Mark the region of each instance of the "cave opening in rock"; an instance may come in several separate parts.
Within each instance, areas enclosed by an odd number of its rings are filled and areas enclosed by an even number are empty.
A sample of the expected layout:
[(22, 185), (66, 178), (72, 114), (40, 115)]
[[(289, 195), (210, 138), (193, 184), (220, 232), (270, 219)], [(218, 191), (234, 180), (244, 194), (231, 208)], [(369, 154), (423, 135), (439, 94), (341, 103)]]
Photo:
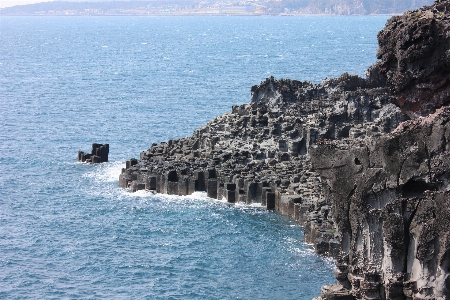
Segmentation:
[(341, 134), (342, 138), (348, 138), (349, 136), (350, 131), (351, 127), (352, 126), (346, 126), (341, 130)]
[(171, 182), (178, 182), (178, 176), (176, 171), (170, 171), (168, 174), (168, 181)]
[(416, 180), (412, 179), (402, 186), (402, 197), (406, 198), (410, 198), (417, 197), (421, 198), (425, 197), (424, 194), (425, 191), (433, 191), (437, 190), (436, 185), (432, 183), (427, 183), (423, 180)]

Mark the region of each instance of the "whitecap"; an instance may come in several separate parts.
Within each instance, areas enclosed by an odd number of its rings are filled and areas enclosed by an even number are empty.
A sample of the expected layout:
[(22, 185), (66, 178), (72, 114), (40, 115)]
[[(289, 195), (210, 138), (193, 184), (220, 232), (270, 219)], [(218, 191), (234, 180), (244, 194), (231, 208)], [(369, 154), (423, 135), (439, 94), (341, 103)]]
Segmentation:
[(95, 168), (87, 173), (82, 176), (89, 178), (93, 178), (96, 182), (114, 182), (118, 181), (121, 170), (124, 166), (126, 162), (120, 161), (115, 161), (117, 162), (112, 162), (104, 163), (97, 165), (95, 165)]

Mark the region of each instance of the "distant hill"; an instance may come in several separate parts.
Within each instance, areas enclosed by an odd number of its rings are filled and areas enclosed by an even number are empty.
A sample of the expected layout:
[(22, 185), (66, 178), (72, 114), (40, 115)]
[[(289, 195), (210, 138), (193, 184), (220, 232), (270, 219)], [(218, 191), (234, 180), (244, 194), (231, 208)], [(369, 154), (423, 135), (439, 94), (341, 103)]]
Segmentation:
[(435, 2), (432, 0), (310, 0), (305, 8), (300, 9), (301, 13), (320, 14), (353, 15), (354, 14), (397, 14), (409, 10), (413, 10), (427, 5), (431, 5)]
[(16, 6), (0, 9), (0, 15), (234, 15), (301, 15), (305, 14), (348, 15), (391, 14), (398, 14), (408, 10), (413, 10), (423, 6), (433, 4), (434, 0), (253, 0), (239, 1), (203, 0), (155, 0), (133, 1), (91, 1), (86, 2), (62, 1), (45, 2), (34, 4)]

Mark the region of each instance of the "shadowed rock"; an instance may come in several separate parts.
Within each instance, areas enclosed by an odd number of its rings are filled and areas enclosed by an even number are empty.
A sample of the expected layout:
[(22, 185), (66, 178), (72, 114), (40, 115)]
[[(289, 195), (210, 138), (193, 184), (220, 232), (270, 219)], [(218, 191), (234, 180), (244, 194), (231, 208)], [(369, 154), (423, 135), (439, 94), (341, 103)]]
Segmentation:
[(86, 153), (82, 151), (78, 151), (78, 161), (80, 162), (93, 163), (97, 163), (108, 162), (109, 148), (109, 144), (99, 144), (93, 143), (91, 153)]

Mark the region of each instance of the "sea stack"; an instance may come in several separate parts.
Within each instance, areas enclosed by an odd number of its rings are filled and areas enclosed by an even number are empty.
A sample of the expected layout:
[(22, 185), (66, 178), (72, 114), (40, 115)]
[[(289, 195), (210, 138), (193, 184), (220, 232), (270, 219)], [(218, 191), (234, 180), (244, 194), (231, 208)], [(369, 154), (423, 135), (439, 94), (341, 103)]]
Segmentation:
[(142, 152), (139, 159), (129, 159), (119, 178), (121, 186), (135, 191), (143, 189), (174, 195), (189, 195), (196, 191), (205, 191), (209, 197), (235, 202), (257, 203), (295, 219), (304, 227), (305, 241), (313, 244), (318, 253), (336, 258), (338, 284), (325, 286), (319, 299), (450, 299), (450, 106), (450, 1), (436, 1), (434, 5), (392, 17), (378, 36), (379, 44), (378, 61), (368, 69), (366, 78), (348, 74), (316, 84), (305, 81), (269, 78), (252, 89), (251, 103), (232, 107), (232, 112), (220, 116), (194, 132), (192, 136), (157, 144)]
[(109, 144), (101, 144), (93, 143), (92, 146), (91, 153), (86, 153), (82, 151), (78, 151), (78, 161), (80, 162), (93, 163), (97, 163), (108, 162), (109, 148)]

